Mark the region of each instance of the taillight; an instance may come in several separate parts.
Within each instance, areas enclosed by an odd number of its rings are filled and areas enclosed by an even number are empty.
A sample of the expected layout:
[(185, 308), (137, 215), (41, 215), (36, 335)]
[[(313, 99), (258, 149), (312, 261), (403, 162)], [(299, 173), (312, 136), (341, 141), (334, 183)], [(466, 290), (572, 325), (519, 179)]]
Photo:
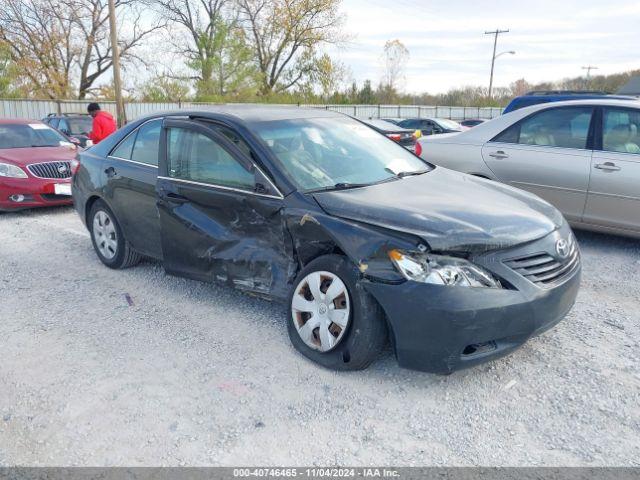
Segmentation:
[(401, 134), (387, 134), (386, 136), (391, 139), (397, 142), (400, 142), (401, 138)]
[(421, 156), (422, 154), (422, 147), (420, 142), (418, 140), (415, 145), (415, 153), (417, 156)]
[(71, 173), (73, 175), (75, 175), (79, 169), (80, 167), (80, 161), (78, 156), (70, 161)]

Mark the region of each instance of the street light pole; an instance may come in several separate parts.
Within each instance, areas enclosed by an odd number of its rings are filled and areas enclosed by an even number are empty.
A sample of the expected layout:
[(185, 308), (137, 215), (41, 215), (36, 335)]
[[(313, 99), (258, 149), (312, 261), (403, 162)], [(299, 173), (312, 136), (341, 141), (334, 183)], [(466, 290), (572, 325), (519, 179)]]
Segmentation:
[(491, 67), (490, 80), (488, 96), (490, 100), (492, 96), (493, 77), (494, 73), (494, 67), (496, 56), (496, 51), (497, 45), (498, 35), (502, 33), (508, 33), (510, 30), (501, 30), (497, 29), (494, 31), (485, 31), (485, 35), (494, 35), (494, 40), (493, 53)]
[(120, 71), (120, 62), (119, 51), (117, 41), (117, 31), (114, 0), (108, 0), (110, 32), (110, 36), (112, 55), (113, 74), (115, 93), (117, 119), (117, 123), (119, 127), (123, 126), (126, 122), (126, 116), (122, 94), (122, 89)]

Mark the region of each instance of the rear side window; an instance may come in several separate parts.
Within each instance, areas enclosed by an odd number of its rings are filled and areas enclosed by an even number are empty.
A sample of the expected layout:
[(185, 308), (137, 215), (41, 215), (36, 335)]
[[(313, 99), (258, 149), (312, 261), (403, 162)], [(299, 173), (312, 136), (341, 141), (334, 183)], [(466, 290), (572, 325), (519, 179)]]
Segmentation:
[(603, 133), (603, 150), (614, 152), (640, 154), (640, 110), (613, 108), (606, 108), (604, 112)]
[(138, 162), (156, 166), (158, 165), (160, 134), (162, 123), (160, 118), (146, 123), (140, 127), (136, 136), (131, 155), (131, 160)]
[(126, 137), (111, 153), (111, 156), (123, 159), (130, 160), (137, 132), (133, 132)]
[(525, 145), (546, 146), (579, 149), (586, 149), (592, 113), (592, 107), (561, 107), (542, 111), (529, 116), (500, 133), (491, 141), (505, 143), (513, 143)]
[(254, 190), (255, 180), (254, 174), (248, 171), (229, 154), (224, 148), (211, 138), (199, 132), (188, 129), (172, 127), (168, 129), (167, 146), (167, 155), (169, 176), (174, 178), (252, 191)]

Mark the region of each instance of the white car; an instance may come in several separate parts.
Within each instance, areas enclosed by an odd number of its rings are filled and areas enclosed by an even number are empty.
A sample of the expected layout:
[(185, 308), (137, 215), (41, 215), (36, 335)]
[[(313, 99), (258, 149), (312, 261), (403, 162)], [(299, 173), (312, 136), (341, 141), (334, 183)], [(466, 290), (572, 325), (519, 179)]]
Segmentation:
[(416, 145), (416, 153), (429, 162), (455, 170), (498, 181), (532, 192), (557, 207), (575, 227), (640, 237), (640, 102), (633, 100), (608, 100), (604, 99), (558, 102), (535, 105), (512, 112), (463, 132), (422, 137)]

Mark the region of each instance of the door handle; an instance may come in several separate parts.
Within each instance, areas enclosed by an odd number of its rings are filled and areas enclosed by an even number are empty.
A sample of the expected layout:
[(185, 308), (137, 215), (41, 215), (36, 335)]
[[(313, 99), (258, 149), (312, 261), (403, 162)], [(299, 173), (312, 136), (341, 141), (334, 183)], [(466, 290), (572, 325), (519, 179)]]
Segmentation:
[(501, 159), (508, 158), (509, 156), (507, 153), (506, 155), (504, 151), (495, 151), (497, 152), (490, 153), (489, 156), (497, 159)]
[(111, 178), (115, 176), (117, 173), (116, 169), (112, 166), (110, 166), (104, 171), (107, 176), (107, 177)]
[(604, 163), (595, 165), (595, 168), (602, 170), (609, 171), (620, 171), (621, 167), (615, 165), (614, 163), (610, 162), (606, 162)]
[(180, 204), (186, 203), (189, 202), (189, 199), (181, 195), (172, 192), (168, 192), (166, 195), (167, 200), (173, 203)]

